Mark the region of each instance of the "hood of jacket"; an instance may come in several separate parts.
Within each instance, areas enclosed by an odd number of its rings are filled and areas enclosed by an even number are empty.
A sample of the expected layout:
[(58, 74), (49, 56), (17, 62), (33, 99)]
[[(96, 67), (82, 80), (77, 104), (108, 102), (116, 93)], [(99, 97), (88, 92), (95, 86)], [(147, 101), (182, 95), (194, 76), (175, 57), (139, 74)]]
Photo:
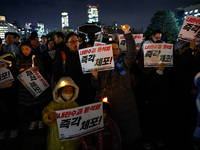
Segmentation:
[[(58, 102), (59, 103), (70, 103), (74, 101), (76, 101), (74, 100), (78, 97), (79, 89), (79, 88), (70, 77), (64, 77), (60, 78), (60, 79), (54, 89), (52, 93), (53, 93), (53, 97), (54, 101)], [(70, 86), (74, 87), (74, 92), (73, 96), (70, 100), (65, 102), (58, 94), (58, 89), (63, 88), (61, 87), (65, 87), (66, 86)]]
[(200, 71), (199, 74), (198, 72), (194, 78), (194, 83), (198, 88), (200, 85)]

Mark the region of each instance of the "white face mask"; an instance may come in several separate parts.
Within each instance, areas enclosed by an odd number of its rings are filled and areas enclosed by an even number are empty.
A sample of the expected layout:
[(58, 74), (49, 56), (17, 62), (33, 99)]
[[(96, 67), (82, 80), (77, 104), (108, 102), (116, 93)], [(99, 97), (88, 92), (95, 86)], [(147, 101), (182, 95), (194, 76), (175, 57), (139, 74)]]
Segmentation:
[(72, 98), (73, 94), (63, 94), (62, 92), (62, 97), (67, 100), (68, 100), (68, 101)]

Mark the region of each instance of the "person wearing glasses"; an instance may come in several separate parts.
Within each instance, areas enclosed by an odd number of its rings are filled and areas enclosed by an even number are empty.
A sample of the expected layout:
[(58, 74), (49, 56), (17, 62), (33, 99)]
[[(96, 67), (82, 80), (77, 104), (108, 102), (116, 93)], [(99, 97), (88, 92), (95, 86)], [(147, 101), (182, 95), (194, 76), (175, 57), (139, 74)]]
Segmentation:
[(149, 39), (144, 42), (144, 44), (148, 44), (157, 43), (163, 43), (163, 41), (161, 41), (162, 33), (160, 30), (154, 30), (152, 33), (152, 35)]
[(83, 75), (81, 66), (78, 52), (79, 48), (79, 44), (78, 35), (72, 32), (65, 37), (66, 41), (66, 45), (67, 47), (68, 48), (64, 49), (64, 54), (61, 52), (59, 52), (57, 57), (55, 59), (55, 63), (53, 68), (54, 78), (54, 79), (57, 83), (61, 77), (71, 77), (74, 82), (78, 85), (80, 89), (80, 93), (78, 98), (77, 101), (79, 105), (83, 105), (91, 103), (91, 102), (94, 102), (94, 97), (93, 99), (91, 95), (90, 96), (88, 95), (91, 90), (90, 79), (91, 81), (90, 74), (84, 74)]

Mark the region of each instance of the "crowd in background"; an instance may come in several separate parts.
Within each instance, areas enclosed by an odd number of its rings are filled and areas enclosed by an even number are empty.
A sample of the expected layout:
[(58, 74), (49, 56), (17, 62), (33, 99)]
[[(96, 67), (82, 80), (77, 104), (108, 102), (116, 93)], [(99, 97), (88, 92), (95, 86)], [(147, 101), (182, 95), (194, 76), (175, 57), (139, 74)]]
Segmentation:
[[(144, 149), (152, 149), (154, 144), (161, 148), (167, 145), (172, 148), (175, 142), (180, 150), (185, 149), (190, 150), (196, 146), (195, 150), (199, 150), (200, 137), (193, 137), (197, 123), (197, 114), (195, 102), (198, 90), (194, 83), (194, 77), (200, 70), (200, 49), (198, 44), (196, 44), (195, 39), (190, 42), (178, 41), (173, 45), (173, 67), (166, 67), (161, 62), (160, 67), (144, 68), (143, 44), (169, 42), (169, 39), (162, 40), (162, 33), (159, 31), (154, 31), (150, 37), (146, 37), (143, 42), (139, 51), (136, 52), (134, 41), (132, 38), (125, 34), (127, 46), (127, 53), (117, 53), (116, 64), (121, 64), (123, 68), (117, 68), (113, 71), (107, 71), (99, 73), (95, 81), (94, 74), (83, 74), (77, 50), (93, 46), (96, 39), (94, 34), (91, 32), (88, 36), (89, 41), (85, 42), (85, 35), (81, 34), (70, 33), (66, 36), (61, 32), (57, 32), (53, 39), (48, 39), (43, 35), (40, 42), (36, 32), (33, 32), (29, 38), (19, 42), (19, 36), (15, 33), (9, 32), (5, 34), (5, 44), (0, 39), (0, 56), (5, 56), (5, 54), (12, 54), (3, 58), (12, 62), (10, 69), (15, 79), (8, 87), (0, 89), (0, 115), (3, 121), (0, 125), (0, 141), (5, 138), (6, 128), (10, 127), (10, 138), (18, 138), (20, 124), (19, 119), (19, 112), (26, 110), (30, 115), (29, 122), (30, 120), (29, 130), (33, 130), (36, 128), (42, 129), (44, 126), (41, 113), (44, 107), (53, 100), (52, 92), (56, 84), (63, 77), (70, 77), (80, 89), (78, 98), (76, 100), (79, 106), (94, 103), (95, 99), (96, 91), (107, 86), (108, 92), (104, 95), (109, 95), (110, 101), (113, 111), (110, 116), (117, 124), (121, 132), (123, 149), (129, 149), (134, 148), (138, 141), (142, 141)], [(32, 67), (32, 56), (35, 55), (34, 70), (39, 71), (44, 78), (49, 83), (50, 87), (42, 93), (39, 97), (35, 98), (24, 86), (17, 78), (18, 75), (28, 68)], [(108, 37), (101, 39), (101, 42), (107, 43), (116, 46), (116, 50), (119, 51), (119, 39), (115, 35), (113, 38), (114, 43), (110, 42)], [(55, 57), (51, 57), (50, 52), (55, 50)], [(5, 118), (5, 112), (9, 116), (10, 120)], [(11, 121), (16, 123), (12, 125)], [(126, 129), (130, 130), (129, 134)]]

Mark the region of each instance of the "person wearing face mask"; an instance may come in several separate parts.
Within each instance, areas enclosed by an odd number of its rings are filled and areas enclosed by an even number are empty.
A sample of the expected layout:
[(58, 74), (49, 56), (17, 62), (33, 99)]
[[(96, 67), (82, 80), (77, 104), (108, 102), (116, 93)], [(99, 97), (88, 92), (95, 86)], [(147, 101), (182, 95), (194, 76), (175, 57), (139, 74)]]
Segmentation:
[(78, 107), (79, 106), (75, 101), (78, 96), (79, 90), (79, 88), (70, 77), (62, 77), (57, 84), (52, 93), (53, 93), (53, 101), (52, 101), (43, 109), (42, 113), (43, 117), (42, 121), (48, 126), (49, 126), (49, 131), (47, 137), (47, 149), (50, 150), (61, 149), (65, 150), (66, 149), (75, 150), (79, 149), (80, 146), (82, 142), (79, 138), (74, 140), (60, 141), (58, 130), (58, 127), (56, 119), (58, 119), (59, 116), (58, 115), (55, 111), (60, 110)]

